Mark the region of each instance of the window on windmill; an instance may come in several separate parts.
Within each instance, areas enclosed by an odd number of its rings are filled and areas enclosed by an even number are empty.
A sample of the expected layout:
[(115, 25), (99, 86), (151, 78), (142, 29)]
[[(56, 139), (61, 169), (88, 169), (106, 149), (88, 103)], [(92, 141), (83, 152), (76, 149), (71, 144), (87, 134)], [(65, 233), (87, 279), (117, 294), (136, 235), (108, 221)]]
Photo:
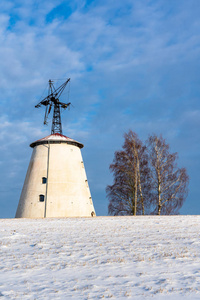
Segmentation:
[(82, 160), (81, 162), (82, 168), (84, 168), (84, 164)]
[(47, 178), (46, 177), (42, 177), (42, 184), (46, 184), (47, 182)]
[(88, 187), (88, 181), (86, 180), (85, 179), (86, 187)]
[(40, 194), (39, 196), (39, 200), (40, 202), (44, 202), (44, 195)]

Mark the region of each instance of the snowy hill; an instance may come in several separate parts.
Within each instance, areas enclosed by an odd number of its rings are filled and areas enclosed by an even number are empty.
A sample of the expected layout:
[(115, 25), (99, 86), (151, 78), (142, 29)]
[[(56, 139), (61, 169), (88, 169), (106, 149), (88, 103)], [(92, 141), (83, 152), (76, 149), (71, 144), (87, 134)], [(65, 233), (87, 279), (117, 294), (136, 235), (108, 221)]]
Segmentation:
[(122, 299), (200, 299), (200, 216), (175, 216), (165, 217), (148, 216), (144, 217), (106, 217), (32, 220), (28, 219), (0, 219), (0, 293), (1, 299), (99, 299), (103, 298)]

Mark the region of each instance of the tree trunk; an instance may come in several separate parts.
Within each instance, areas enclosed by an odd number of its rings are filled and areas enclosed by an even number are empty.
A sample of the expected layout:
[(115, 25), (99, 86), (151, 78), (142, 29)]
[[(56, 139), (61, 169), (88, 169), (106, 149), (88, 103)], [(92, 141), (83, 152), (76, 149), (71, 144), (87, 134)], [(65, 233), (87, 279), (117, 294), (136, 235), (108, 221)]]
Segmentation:
[(158, 215), (160, 215), (161, 211), (161, 206), (162, 208), (161, 201), (161, 191), (160, 187), (161, 189), (160, 180), (158, 180)]
[(134, 197), (134, 214), (136, 217), (137, 209), (137, 184), (138, 186), (137, 179), (138, 172), (137, 169), (137, 151), (135, 145), (135, 140), (134, 142), (134, 162), (135, 178), (135, 182)]
[(162, 204), (161, 203), (161, 180), (160, 167), (159, 152), (158, 154), (157, 141), (159, 140), (156, 140), (156, 144), (155, 149), (157, 161), (156, 162), (157, 168), (156, 166), (157, 180), (157, 185), (158, 201), (158, 210), (157, 215), (160, 215), (161, 211)]
[(135, 168), (135, 182), (134, 197), (134, 215), (136, 215), (137, 211), (137, 168)]
[(144, 215), (144, 201), (142, 191), (140, 176), (140, 171), (139, 162), (140, 164), (139, 159), (137, 154), (137, 164), (138, 178), (138, 183), (140, 195), (142, 207), (142, 215)]

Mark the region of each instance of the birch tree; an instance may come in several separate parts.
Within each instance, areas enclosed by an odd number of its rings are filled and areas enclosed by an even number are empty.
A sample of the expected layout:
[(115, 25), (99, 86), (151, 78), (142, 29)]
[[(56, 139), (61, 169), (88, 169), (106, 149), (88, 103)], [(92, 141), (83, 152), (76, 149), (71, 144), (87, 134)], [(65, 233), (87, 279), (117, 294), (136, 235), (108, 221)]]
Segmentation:
[(149, 160), (151, 168), (150, 175), (152, 181), (151, 186), (152, 194), (154, 201), (154, 211), (153, 213), (158, 215), (162, 214), (167, 215), (173, 214), (177, 214), (179, 210), (182, 206), (186, 198), (188, 191), (188, 185), (189, 179), (185, 168), (177, 168), (177, 161), (178, 157), (177, 153), (170, 153), (169, 146), (162, 137), (163, 136), (158, 137), (155, 135), (149, 137), (147, 144), (149, 156)]
[(128, 215), (145, 214), (145, 207), (147, 202), (146, 200), (150, 190), (149, 185), (150, 180), (149, 175), (148, 161), (147, 159), (146, 148), (136, 134), (130, 130), (127, 134), (124, 135), (125, 141), (124, 140), (123, 150), (115, 152), (113, 163), (110, 165), (110, 169), (114, 177), (114, 181), (113, 185), (107, 186), (106, 190), (109, 201), (108, 212), (112, 215)]

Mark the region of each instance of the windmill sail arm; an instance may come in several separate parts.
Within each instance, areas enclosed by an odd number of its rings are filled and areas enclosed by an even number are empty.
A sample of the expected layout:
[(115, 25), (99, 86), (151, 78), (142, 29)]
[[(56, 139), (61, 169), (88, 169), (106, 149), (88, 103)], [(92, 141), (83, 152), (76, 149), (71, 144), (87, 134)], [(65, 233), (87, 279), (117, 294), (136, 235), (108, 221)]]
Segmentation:
[(49, 96), (48, 96), (45, 98), (34, 107), (37, 108), (41, 107), (41, 105), (47, 106), (48, 105), (50, 101)]
[(69, 103), (66, 103), (58, 102), (59, 105), (61, 105), (61, 107), (65, 109), (66, 108), (70, 106), (71, 105), (70, 101)]
[(53, 92), (46, 97), (34, 107), (37, 108), (41, 107), (41, 105), (47, 106), (49, 103), (51, 99), (51, 98), (55, 97), (53, 98), (59, 98), (64, 90), (67, 84), (70, 80), (70, 78), (68, 78), (66, 82), (65, 82), (58, 88), (53, 91), (55, 92)]
[(57, 133), (62, 134), (62, 128), (60, 112), (60, 108), (65, 109), (71, 105), (71, 103), (64, 103), (59, 101), (59, 99), (69, 81), (71, 81), (69, 77), (61, 86), (56, 89), (55, 88), (52, 80), (49, 80), (49, 83), (48, 96), (46, 97), (35, 106), (37, 108), (41, 107), (42, 105), (46, 106), (44, 120), (44, 124), (47, 125), (48, 117), (50, 113), (52, 108), (53, 108), (53, 114), (52, 125), (51, 134), (53, 134)]
[(68, 78), (66, 82), (65, 82), (58, 88), (53, 92), (55, 93), (53, 93), (56, 98), (59, 98), (64, 90), (66, 86), (70, 80), (70, 78)]

